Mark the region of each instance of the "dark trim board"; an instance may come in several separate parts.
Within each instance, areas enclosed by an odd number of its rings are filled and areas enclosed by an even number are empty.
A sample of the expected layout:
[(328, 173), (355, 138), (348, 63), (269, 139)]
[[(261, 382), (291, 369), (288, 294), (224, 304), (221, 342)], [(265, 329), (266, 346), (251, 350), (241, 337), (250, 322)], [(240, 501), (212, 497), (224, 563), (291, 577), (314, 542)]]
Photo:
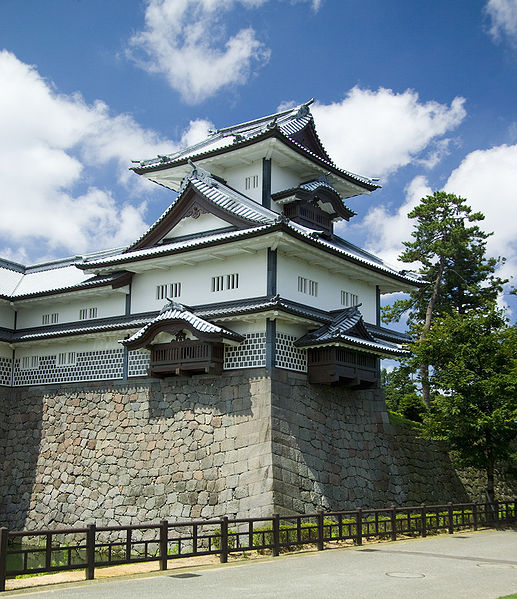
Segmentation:
[(266, 209), (271, 209), (271, 159), (263, 158), (262, 165), (262, 204)]

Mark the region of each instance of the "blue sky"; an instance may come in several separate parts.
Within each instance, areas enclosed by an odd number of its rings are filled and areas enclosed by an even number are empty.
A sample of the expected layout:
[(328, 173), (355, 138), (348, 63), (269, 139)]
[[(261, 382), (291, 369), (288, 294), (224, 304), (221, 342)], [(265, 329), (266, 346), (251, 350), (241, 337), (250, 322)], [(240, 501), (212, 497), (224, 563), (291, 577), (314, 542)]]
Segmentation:
[(127, 171), (131, 159), (146, 159), (200, 139), (210, 126), (221, 127), (274, 112), (280, 107), (316, 98), (312, 109), (321, 138), (338, 165), (359, 174), (381, 178), (382, 189), (348, 202), (359, 215), (340, 229), (342, 235), (394, 262), (412, 227), (405, 214), (421, 196), (441, 188), (467, 197), (473, 206), (486, 214), (485, 228), (494, 232), (489, 243), (489, 254), (507, 256), (503, 274), (511, 277), (517, 266), (515, 174), (517, 170), (517, 0), (471, 0), (419, 2), (400, 0), (127, 0), (120, 2), (85, 0), (2, 0), (0, 43), (0, 256), (27, 263), (129, 243), (166, 208), (173, 195)]

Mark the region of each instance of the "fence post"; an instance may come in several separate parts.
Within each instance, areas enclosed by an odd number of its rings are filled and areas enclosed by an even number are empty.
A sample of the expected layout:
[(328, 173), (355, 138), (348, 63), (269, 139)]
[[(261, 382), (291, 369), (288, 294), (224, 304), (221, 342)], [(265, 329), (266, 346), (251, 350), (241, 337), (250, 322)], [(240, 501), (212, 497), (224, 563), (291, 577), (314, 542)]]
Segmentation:
[(427, 534), (427, 517), (426, 508), (425, 504), (421, 504), (421, 536), (426, 538)]
[(86, 549), (87, 564), (86, 569), (86, 580), (94, 580), (95, 564), (95, 545), (96, 527), (95, 523), (87, 524)]
[(358, 545), (362, 545), (362, 507), (361, 509), (360, 507), (356, 509), (356, 544)]
[(494, 503), (494, 512), (495, 526), (496, 528), (499, 524), (500, 517), (499, 508), (499, 503), (500, 502), (496, 501)]
[(476, 501), (472, 504), (473, 524), (474, 531), (477, 531), (478, 527), (478, 509), (477, 503)]
[(448, 502), (448, 533), (453, 535), (454, 531), (453, 512), (452, 502)]
[(128, 528), (126, 532), (126, 539), (125, 552), (126, 556), (125, 558), (128, 563), (131, 559), (131, 553), (132, 533), (132, 529)]
[(396, 507), (393, 503), (391, 509), (391, 539), (392, 541), (396, 541)]
[(159, 543), (160, 549), (160, 570), (167, 570), (168, 546), (168, 521), (164, 519), (160, 521), (160, 539)]
[(220, 540), (221, 538), (220, 549), (220, 563), (227, 563), (228, 559), (228, 517), (224, 515), (221, 519), (221, 535)]
[(273, 514), (272, 521), (272, 533), (273, 539), (272, 556), (278, 556), (280, 551), (280, 525), (279, 514), (275, 513), (277, 514)]
[(319, 510), (317, 514), (317, 531), (318, 535), (317, 546), (317, 550), (320, 551), (324, 550), (324, 514), (323, 510)]
[(7, 565), (8, 533), (8, 529), (3, 526), (0, 530), (0, 591), (5, 591)]

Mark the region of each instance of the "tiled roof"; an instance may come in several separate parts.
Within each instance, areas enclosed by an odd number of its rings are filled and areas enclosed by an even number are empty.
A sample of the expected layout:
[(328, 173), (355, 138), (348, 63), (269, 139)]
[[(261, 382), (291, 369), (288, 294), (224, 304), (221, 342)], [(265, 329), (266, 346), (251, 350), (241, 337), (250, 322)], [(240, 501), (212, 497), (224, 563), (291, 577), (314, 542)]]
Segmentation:
[(296, 346), (305, 348), (319, 346), (339, 344), (363, 347), (376, 353), (392, 355), (401, 355), (409, 352), (391, 343), (375, 339), (366, 328), (359, 310), (356, 305), (336, 313), (332, 321), (316, 330), (308, 333), (295, 342)]
[(189, 158), (193, 158), (212, 151), (235, 145), (236, 143), (249, 140), (275, 127), (282, 133), (289, 137), (295, 134), (307, 126), (312, 119), (310, 112), (304, 110), (301, 106), (239, 124), (211, 131), (208, 137), (200, 142), (169, 155), (141, 161), (139, 166), (146, 167), (172, 163)]
[(91, 260), (86, 259), (78, 267), (88, 269), (138, 261), (151, 257), (156, 257), (217, 243), (222, 243), (267, 233), (282, 229), (297, 234), (323, 249), (328, 249), (339, 255), (389, 276), (393, 276), (410, 284), (419, 284), (419, 279), (410, 273), (400, 272), (384, 263), (380, 258), (376, 258), (369, 254), (342, 240), (338, 244), (335, 240), (329, 241), (319, 237), (320, 232), (308, 228), (288, 220), (281, 216), (277, 216), (276, 222), (242, 230), (223, 232), (190, 239), (177, 241), (149, 248), (118, 254), (107, 259)]
[(140, 174), (174, 166), (187, 160), (200, 160), (206, 156), (215, 153), (231, 148), (236, 148), (267, 137), (273, 132), (309, 156), (327, 165), (347, 179), (371, 190), (381, 187), (372, 179), (358, 175), (337, 167), (330, 158), (321, 143), (314, 128), (314, 133), (323, 153), (319, 155), (297, 141), (294, 136), (314, 121), (308, 107), (311, 102), (303, 105), (255, 120), (213, 131), (205, 140), (170, 155), (162, 155), (152, 159), (139, 161), (139, 165), (131, 169)]
[(204, 334), (219, 335), (238, 341), (242, 340), (242, 336), (232, 331), (209, 322), (201, 318), (185, 308), (185, 306), (171, 301), (160, 313), (160, 314), (149, 322), (142, 328), (128, 339), (119, 341), (124, 345), (129, 344), (133, 344), (143, 337), (149, 330), (150, 328), (159, 323), (173, 322), (182, 321), (190, 325), (197, 331)]
[(243, 218), (261, 224), (274, 222), (279, 215), (248, 198), (242, 194), (213, 179), (209, 182), (202, 181), (196, 178), (190, 180), (199, 192), (222, 208)]
[(19, 330), (11, 333), (10, 341), (14, 343), (16, 342), (33, 341), (42, 339), (63, 337), (77, 335), (82, 335), (94, 333), (131, 329), (145, 325), (150, 319), (154, 317), (155, 313), (149, 313), (147, 314), (139, 314), (92, 320), (87, 322), (74, 322), (44, 327), (37, 327)]
[(212, 177), (207, 171), (193, 165), (192, 173), (185, 178), (179, 195), (161, 216), (134, 242), (127, 248), (126, 252), (138, 244), (162, 223), (175, 209), (179, 202), (190, 186), (207, 199), (230, 214), (236, 215), (246, 220), (251, 224), (262, 224), (273, 223), (278, 216), (278, 214), (264, 207)]

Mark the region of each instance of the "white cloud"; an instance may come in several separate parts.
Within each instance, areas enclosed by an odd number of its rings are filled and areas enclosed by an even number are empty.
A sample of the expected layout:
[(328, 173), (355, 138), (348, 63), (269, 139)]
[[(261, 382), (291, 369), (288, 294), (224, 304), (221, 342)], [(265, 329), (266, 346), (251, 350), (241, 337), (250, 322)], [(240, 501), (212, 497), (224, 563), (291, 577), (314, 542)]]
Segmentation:
[[(356, 86), (350, 90), (342, 101), (327, 105), (316, 103), (311, 107), (322, 141), (337, 164), (348, 170), (369, 176), (386, 176), (416, 159), (427, 161), (428, 166), (433, 166), (446, 150), (448, 141), (439, 138), (459, 125), (466, 115), (463, 98), (455, 97), (449, 106), (434, 101), (420, 102), (417, 92), (410, 90), (400, 93), (382, 87), (375, 91), (362, 89)], [(427, 150), (432, 151), (427, 157), (422, 154)]]
[(145, 15), (145, 29), (131, 37), (128, 54), (140, 66), (149, 72), (164, 74), (170, 86), (181, 94), (184, 101), (194, 104), (200, 102), (213, 95), (225, 86), (246, 83), (253, 67), (265, 64), (269, 58), (269, 52), (256, 37), (255, 32), (251, 27), (241, 29), (233, 35), (228, 35), (222, 22), (222, 15), (239, 3), (248, 8), (256, 8), (268, 0), (149, 0)]
[[(515, 174), (517, 170), (517, 145), (503, 145), (484, 150), (477, 150), (468, 154), (456, 169), (452, 171), (443, 189), (447, 192), (466, 198), (469, 205), (476, 211), (482, 212), (486, 219), (479, 224), (482, 229), (493, 234), (487, 241), (487, 255), (497, 257), (502, 256), (508, 259), (498, 272), (499, 276), (510, 279), (517, 271), (517, 237), (515, 231), (517, 219), (517, 205), (515, 187)], [(434, 192), (424, 176), (418, 176), (413, 179), (406, 189), (406, 197), (404, 203), (394, 211), (385, 206), (378, 206), (372, 209), (358, 226), (367, 233), (367, 248), (384, 259), (394, 265), (403, 248), (402, 241), (410, 240), (414, 222), (406, 216), (421, 198)], [(407, 268), (407, 265), (398, 264), (400, 268)]]
[(420, 199), (432, 193), (426, 178), (421, 175), (413, 179), (405, 189), (406, 197), (404, 203), (394, 212), (390, 212), (389, 207), (383, 206), (377, 206), (370, 210), (359, 226), (369, 233), (366, 241), (368, 250), (384, 259), (388, 264), (407, 269), (408, 265), (404, 263), (398, 262), (398, 257), (404, 249), (402, 242), (410, 239), (413, 226), (413, 221), (408, 218), (408, 213), (418, 204)]
[(494, 41), (500, 41), (504, 35), (510, 40), (513, 45), (517, 44), (517, 0), (489, 0), (484, 9), (490, 20), (489, 33)]
[[(142, 192), (141, 178), (127, 171), (131, 158), (147, 158), (176, 150), (180, 145), (161, 138), (153, 131), (141, 128), (128, 114), (111, 115), (107, 105), (99, 101), (91, 105), (86, 104), (80, 95), (60, 95), (40, 76), (35, 68), (23, 63), (6, 50), (0, 56), (0, 179), (3, 183), (0, 198), (0, 246), (2, 255), (38, 256), (50, 256), (66, 252), (75, 253), (124, 244), (138, 236), (147, 225), (144, 221), (145, 201), (120, 205), (110, 192), (92, 185), (91, 181), (99, 178), (100, 169), (109, 163), (119, 182), (125, 183), (125, 196)], [(181, 140), (185, 143), (198, 138), (209, 125), (206, 121), (194, 121)], [(18, 249), (23, 242), (24, 250)]]
[(517, 145), (503, 145), (484, 150), (478, 150), (468, 154), (458, 167), (452, 172), (444, 188), (447, 192), (456, 194), (466, 198), (474, 210), (482, 212), (486, 218), (480, 226), (486, 231), (495, 233), (487, 240), (487, 252), (493, 256), (504, 256), (508, 259), (508, 263), (505, 267), (505, 272), (509, 274), (513, 268), (513, 273), (517, 272), (517, 238), (516, 234), (517, 208), (515, 185), (515, 175), (517, 171)]

